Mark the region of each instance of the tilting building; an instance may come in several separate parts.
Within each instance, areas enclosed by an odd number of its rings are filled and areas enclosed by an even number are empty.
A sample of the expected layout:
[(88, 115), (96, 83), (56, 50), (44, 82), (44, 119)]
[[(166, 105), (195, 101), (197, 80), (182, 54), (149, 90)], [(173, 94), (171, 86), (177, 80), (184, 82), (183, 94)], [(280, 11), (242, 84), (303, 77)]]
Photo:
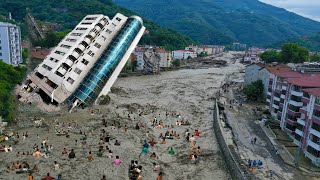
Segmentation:
[(141, 17), (136, 16), (128, 17), (118, 13), (111, 21), (108, 16), (101, 15), (88, 15), (58, 44), (44, 60), (27, 78), (26, 84), (30, 89), (39, 93), (43, 100), (56, 104), (67, 102), (73, 106), (84, 106), (91, 105), (99, 96), (107, 94), (121, 71), (133, 50), (141, 38), (145, 30)]

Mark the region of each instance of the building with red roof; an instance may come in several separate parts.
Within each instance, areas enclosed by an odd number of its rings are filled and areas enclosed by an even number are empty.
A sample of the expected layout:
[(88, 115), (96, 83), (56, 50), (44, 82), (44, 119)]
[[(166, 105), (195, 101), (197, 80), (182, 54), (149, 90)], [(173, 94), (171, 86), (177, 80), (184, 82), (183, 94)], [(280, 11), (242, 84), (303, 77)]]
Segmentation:
[(269, 74), (267, 98), (266, 99), (268, 108), (274, 118), (279, 122), (281, 129), (287, 133), (293, 140), (295, 144), (301, 147), (306, 157), (307, 157), (316, 165), (320, 166), (320, 72), (315, 72), (295, 71), (288, 67), (282, 65), (269, 67), (265, 65), (260, 67), (267, 69)]

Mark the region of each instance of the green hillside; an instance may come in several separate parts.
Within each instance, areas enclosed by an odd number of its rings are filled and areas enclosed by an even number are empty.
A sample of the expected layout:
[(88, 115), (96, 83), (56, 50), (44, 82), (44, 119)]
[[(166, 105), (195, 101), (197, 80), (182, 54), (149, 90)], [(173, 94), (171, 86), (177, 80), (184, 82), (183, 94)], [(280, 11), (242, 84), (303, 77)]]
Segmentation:
[(270, 47), (274, 48), (278, 48), (281, 47), (282, 44), (290, 42), (295, 43), (307, 48), (312, 51), (316, 51), (320, 52), (320, 31), (319, 33), (315, 33), (313, 34), (300, 37), (296, 38), (288, 39), (290, 40), (281, 41), (270, 46)]
[(240, 41), (247, 44), (260, 46), (278, 42), (278, 41), (313, 33), (320, 32), (320, 23), (303, 17), (287, 11), (283, 9), (268, 5), (257, 0), (163, 0), (159, 1), (141, 0), (114, 0), (115, 3), (139, 13), (143, 16), (150, 19), (163, 26), (171, 28), (205, 44), (228, 44), (233, 41)]
[[(82, 18), (88, 14), (104, 14), (112, 17), (119, 12), (127, 16), (135, 15), (135, 13), (129, 10), (120, 7), (112, 3), (111, 0), (39, 0), (1, 0), (0, 7), (0, 15), (6, 15), (11, 11), (13, 18), (21, 22), (25, 16), (27, 8), (29, 9), (35, 17), (43, 21), (58, 23), (62, 25), (61, 30), (72, 29)], [(144, 24), (150, 32), (150, 34), (143, 37), (139, 44), (148, 44), (162, 46), (169, 49), (177, 49), (182, 48), (191, 43), (195, 43), (191, 39), (171, 30), (165, 29), (148, 20), (144, 20)]]

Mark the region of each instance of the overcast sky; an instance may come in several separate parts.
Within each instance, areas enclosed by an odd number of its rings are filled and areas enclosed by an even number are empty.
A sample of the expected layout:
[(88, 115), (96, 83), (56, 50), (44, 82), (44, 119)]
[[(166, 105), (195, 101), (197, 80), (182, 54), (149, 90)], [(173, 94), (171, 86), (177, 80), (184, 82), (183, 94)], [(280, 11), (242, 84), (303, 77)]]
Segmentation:
[(316, 20), (320, 22), (320, 0), (259, 0), (261, 1), (275, 6), (284, 8), (290, 11), (308, 18)]

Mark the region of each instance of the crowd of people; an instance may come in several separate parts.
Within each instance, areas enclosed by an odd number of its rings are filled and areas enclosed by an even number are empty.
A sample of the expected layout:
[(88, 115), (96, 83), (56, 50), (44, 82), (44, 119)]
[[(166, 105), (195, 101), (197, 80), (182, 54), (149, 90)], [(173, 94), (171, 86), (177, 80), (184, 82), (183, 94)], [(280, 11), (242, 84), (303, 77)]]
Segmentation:
[[(189, 159), (191, 163), (196, 163), (202, 151), (196, 140), (200, 137), (200, 131), (192, 126), (191, 122), (180, 114), (175, 112), (160, 111), (161, 108), (157, 109), (151, 108), (151, 104), (144, 107), (136, 112), (127, 112), (127, 117), (116, 111), (117, 116), (116, 120), (110, 120), (105, 114), (101, 117), (97, 117), (96, 121), (101, 121), (101, 127), (89, 130), (81, 127), (76, 121), (68, 122), (62, 122), (56, 121), (46, 127), (46, 133), (23, 132), (21, 137), (18, 131), (9, 137), (15, 144), (11, 144), (9, 139), (7, 145), (0, 144), (0, 151), (11, 153), (14, 151), (12, 146), (19, 146), (19, 142), (33, 144), (29, 149), (20, 149), (15, 151), (17, 159), (25, 159), (25, 157), (31, 157), (34, 159), (48, 159), (53, 162), (51, 168), (57, 175), (55, 179), (61, 179), (62, 175), (58, 172), (65, 167), (58, 162), (62, 157), (70, 160), (75, 159), (84, 158), (89, 162), (93, 162), (98, 158), (105, 158), (110, 159), (113, 170), (115, 176), (119, 176), (119, 170), (123, 163), (129, 160), (123, 160), (118, 154), (118, 150), (123, 145), (119, 139), (119, 132), (126, 134), (130, 131), (137, 131), (144, 132), (145, 136), (142, 142), (140, 154), (136, 156), (132, 155), (133, 160), (128, 168), (128, 175), (131, 180), (142, 180), (143, 176), (143, 166), (137, 163), (142, 162), (151, 161), (153, 165), (153, 170), (157, 177), (156, 180), (162, 180), (165, 174), (161, 166), (161, 161), (162, 151), (166, 150), (168, 155), (175, 156), (179, 153), (179, 149), (174, 148), (175, 142), (180, 141), (189, 144), (189, 156), (185, 159)], [(18, 174), (23, 173), (27, 174), (29, 180), (33, 180), (33, 175), (41, 176), (38, 164), (34, 164), (33, 168), (27, 161), (17, 161), (7, 166), (6, 173), (10, 173), (14, 172)], [(50, 128), (54, 129), (54, 134), (68, 143), (61, 150), (54, 148), (54, 144), (50, 143)], [(50, 174), (50, 171), (42, 178), (46, 180), (54, 179)], [(125, 118), (130, 123), (121, 124), (120, 118)], [(87, 152), (86, 155), (78, 152), (81, 148)], [(88, 138), (98, 139), (88, 143)], [(106, 179), (107, 175), (101, 175), (102, 179)], [(94, 110), (88, 111), (94, 115)], [(149, 118), (152, 114), (155, 118)], [(75, 139), (73, 144), (71, 139)], [(192, 132), (188, 131), (193, 128)], [(41, 166), (47, 166), (42, 164)]]

